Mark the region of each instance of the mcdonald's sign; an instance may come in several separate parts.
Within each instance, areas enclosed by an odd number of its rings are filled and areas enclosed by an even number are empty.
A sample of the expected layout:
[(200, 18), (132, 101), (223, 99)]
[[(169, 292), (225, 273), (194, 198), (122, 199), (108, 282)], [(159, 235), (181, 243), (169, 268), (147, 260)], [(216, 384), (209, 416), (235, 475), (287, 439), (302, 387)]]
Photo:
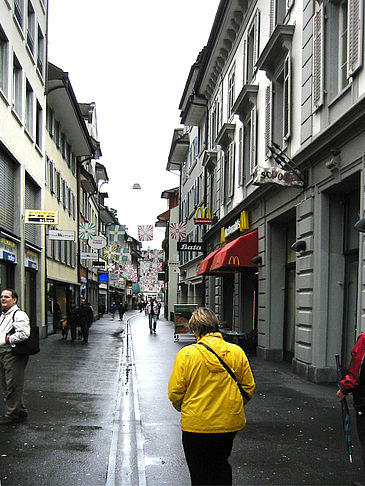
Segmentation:
[(240, 260), (238, 256), (230, 256), (228, 261), (228, 265), (230, 265), (239, 266), (240, 264)]
[(209, 208), (207, 207), (203, 208), (199, 206), (196, 211), (195, 215), (194, 222), (197, 225), (202, 225), (202, 224), (206, 225), (210, 225), (212, 222), (211, 214)]

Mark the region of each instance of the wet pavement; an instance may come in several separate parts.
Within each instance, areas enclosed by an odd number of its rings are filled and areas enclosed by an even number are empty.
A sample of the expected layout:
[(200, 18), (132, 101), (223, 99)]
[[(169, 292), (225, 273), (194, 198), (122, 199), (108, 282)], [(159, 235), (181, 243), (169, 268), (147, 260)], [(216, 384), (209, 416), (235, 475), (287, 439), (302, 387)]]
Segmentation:
[[(41, 341), (41, 352), (31, 358), (26, 371), (25, 402), (29, 410), (29, 416), (25, 423), (0, 427), (0, 486), (68, 486), (189, 485), (190, 481), (181, 446), (180, 415), (172, 407), (167, 398), (167, 383), (177, 351), (193, 341), (173, 342), (173, 324), (163, 319), (159, 320), (156, 335), (149, 334), (147, 316), (135, 311), (127, 312), (123, 323), (107, 316), (95, 322), (91, 328), (89, 343), (62, 341), (59, 333)], [(289, 365), (265, 362), (253, 356), (250, 360), (257, 385), (254, 397), (246, 409), (247, 423), (245, 430), (238, 433), (231, 456), (234, 484), (247, 486), (272, 485), (347, 485), (363, 480), (359, 446), (352, 414), (354, 464), (348, 462), (343, 438), (340, 406), (335, 400), (336, 385), (314, 385), (292, 374)]]

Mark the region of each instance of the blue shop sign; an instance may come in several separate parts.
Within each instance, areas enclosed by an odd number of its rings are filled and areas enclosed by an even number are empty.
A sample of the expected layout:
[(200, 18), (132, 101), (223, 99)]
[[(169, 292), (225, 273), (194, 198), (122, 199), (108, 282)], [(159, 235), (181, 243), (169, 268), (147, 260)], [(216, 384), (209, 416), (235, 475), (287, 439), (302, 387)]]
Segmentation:
[(108, 282), (108, 272), (104, 273), (103, 273), (99, 275), (99, 282)]
[(2, 252), (2, 256), (3, 260), (6, 260), (15, 263), (16, 261), (16, 255), (12, 253), (8, 252), (4, 250)]

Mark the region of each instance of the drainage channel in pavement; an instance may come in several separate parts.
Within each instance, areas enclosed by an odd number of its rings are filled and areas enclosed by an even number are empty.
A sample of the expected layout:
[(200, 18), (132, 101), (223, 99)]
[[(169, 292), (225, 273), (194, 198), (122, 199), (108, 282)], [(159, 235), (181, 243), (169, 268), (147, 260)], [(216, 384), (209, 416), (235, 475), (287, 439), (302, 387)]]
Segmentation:
[(134, 356), (133, 349), (132, 336), (130, 330), (129, 322), (133, 317), (126, 320), (124, 336), (124, 344), (121, 349), (117, 394), (114, 414), (112, 438), (107, 471), (106, 486), (115, 486), (121, 484), (124, 486), (146, 486), (145, 460), (144, 456), (141, 418), (138, 398)]

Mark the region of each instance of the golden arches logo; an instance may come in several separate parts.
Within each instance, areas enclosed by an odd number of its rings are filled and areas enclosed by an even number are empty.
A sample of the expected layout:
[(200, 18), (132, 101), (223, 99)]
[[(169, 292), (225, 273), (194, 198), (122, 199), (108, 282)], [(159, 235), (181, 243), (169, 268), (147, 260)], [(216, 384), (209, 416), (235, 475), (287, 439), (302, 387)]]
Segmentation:
[(240, 265), (240, 261), (238, 256), (230, 256), (229, 260), (228, 261), (228, 265), (234, 265), (238, 266)]
[(249, 224), (248, 215), (247, 211), (242, 211), (242, 213), (240, 215), (240, 232), (242, 232), (249, 229)]
[(211, 215), (210, 211), (208, 207), (203, 208), (199, 206), (196, 211), (195, 216), (196, 219), (198, 219), (200, 213), (200, 218), (207, 219), (211, 219)]

